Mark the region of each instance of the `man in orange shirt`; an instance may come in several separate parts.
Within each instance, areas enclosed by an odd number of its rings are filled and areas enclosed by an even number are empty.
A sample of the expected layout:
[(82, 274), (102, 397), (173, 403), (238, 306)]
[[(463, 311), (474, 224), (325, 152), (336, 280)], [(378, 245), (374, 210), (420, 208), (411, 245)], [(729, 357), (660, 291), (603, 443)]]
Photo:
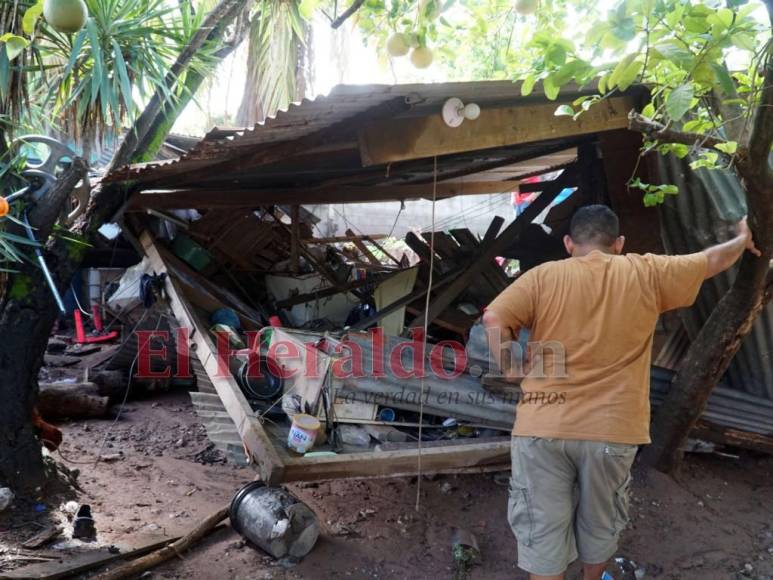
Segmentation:
[(738, 224), (736, 238), (692, 255), (677, 256), (621, 254), (624, 244), (616, 214), (604, 205), (590, 205), (576, 211), (564, 242), (570, 258), (546, 263), (524, 273), (489, 305), (483, 317), (495, 359), (505, 374), (518, 374), (505, 359), (521, 328), (530, 329), (529, 361), (532, 366), (521, 385), (523, 396), (518, 407), (512, 442), (512, 474), (507, 518), (518, 542), (519, 566), (530, 573), (532, 580), (563, 580), (567, 565), (579, 557), (584, 564), (584, 580), (598, 580), (617, 548), (618, 537), (628, 523), (628, 493), (631, 466), (639, 444), (650, 443), (649, 373), (653, 335), (660, 313), (692, 304), (703, 281), (731, 267), (746, 249), (758, 255), (745, 219)]

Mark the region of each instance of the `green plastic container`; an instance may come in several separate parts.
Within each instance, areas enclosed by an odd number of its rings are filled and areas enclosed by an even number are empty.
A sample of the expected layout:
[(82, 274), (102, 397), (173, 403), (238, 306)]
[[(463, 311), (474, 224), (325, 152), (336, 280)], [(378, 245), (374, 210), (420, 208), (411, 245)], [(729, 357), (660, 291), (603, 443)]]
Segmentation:
[(212, 262), (212, 256), (208, 251), (185, 234), (178, 234), (175, 238), (172, 248), (175, 255), (187, 263), (197, 271), (201, 271), (208, 267)]

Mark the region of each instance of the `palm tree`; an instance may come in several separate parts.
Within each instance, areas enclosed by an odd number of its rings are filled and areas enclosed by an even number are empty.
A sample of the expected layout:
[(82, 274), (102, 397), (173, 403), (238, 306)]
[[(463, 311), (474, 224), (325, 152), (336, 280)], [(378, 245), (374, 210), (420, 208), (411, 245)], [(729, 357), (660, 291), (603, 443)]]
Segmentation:
[(259, 0), (250, 30), (247, 69), (243, 95), (236, 121), (240, 126), (250, 126), (263, 121), (288, 105), (303, 98), (309, 83), (312, 57), (311, 48), (311, 25), (300, 12), (301, 1), (293, 0)]

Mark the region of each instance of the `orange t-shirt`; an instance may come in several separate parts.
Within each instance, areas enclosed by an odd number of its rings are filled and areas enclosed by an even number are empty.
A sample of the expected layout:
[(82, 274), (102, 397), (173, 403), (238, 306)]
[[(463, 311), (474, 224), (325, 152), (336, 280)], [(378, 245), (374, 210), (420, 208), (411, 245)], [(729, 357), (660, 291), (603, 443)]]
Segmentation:
[[(704, 253), (676, 256), (626, 254), (614, 255), (594, 251), (585, 256), (545, 263), (525, 273), (498, 296), (488, 307), (498, 315), (503, 325), (513, 329), (530, 328), (529, 350), (532, 367), (521, 385), (523, 394), (518, 406), (513, 435), (567, 439), (594, 440), (631, 444), (649, 443), (650, 406), (649, 401), (649, 376), (653, 335), (658, 317), (663, 312), (692, 304), (705, 277), (708, 259)], [(561, 364), (561, 348), (565, 353)]]

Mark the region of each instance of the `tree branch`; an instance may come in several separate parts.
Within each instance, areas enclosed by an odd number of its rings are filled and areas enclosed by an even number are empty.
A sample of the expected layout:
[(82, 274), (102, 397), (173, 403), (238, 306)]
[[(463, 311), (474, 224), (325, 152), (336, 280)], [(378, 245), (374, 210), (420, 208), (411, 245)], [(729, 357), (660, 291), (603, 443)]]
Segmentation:
[(336, 19), (332, 21), (331, 26), (334, 30), (338, 28), (350, 17), (364, 4), (365, 0), (354, 0), (350, 7), (340, 14)]
[(724, 140), (709, 136), (704, 135), (673, 130), (658, 122), (643, 116), (635, 111), (631, 111), (628, 116), (629, 122), (629, 129), (635, 131), (643, 133), (649, 138), (665, 142), (676, 143), (711, 149), (715, 149), (721, 152), (721, 149), (716, 149), (716, 146), (727, 142)]
[(65, 202), (72, 193), (77, 184), (82, 180), (88, 179), (87, 166), (83, 159), (76, 157), (68, 169), (61, 174), (48, 192), (30, 209), (29, 216), (30, 225), (36, 230), (35, 234), (41, 243), (45, 243), (62, 211)]
[(768, 157), (773, 141), (773, 47), (768, 47), (768, 57), (765, 60), (765, 73), (762, 80), (763, 84), (760, 102), (757, 106), (749, 143), (749, 156), (751, 164), (758, 164), (764, 167), (768, 167)]
[(198, 50), (202, 49), (207, 42), (221, 35), (223, 29), (241, 13), (250, 0), (221, 0), (219, 4), (209, 13), (200, 27), (194, 34), (190, 41), (181, 52), (167, 74), (164, 83), (165, 89), (158, 88), (142, 113), (125, 136), (119, 148), (115, 153), (107, 170), (108, 173), (130, 162), (137, 152), (138, 147), (156, 121), (158, 116), (168, 99), (167, 94), (174, 94), (182, 73), (190, 64)]

